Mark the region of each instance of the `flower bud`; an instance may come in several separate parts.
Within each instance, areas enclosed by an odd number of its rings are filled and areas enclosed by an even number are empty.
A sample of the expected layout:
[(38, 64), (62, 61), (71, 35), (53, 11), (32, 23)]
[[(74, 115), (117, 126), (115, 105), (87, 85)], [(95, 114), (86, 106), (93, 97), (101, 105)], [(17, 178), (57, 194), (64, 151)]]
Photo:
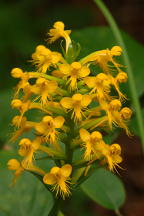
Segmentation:
[(54, 23), (53, 27), (57, 29), (64, 29), (64, 27), (65, 27), (63, 22), (59, 21), (58, 21)]
[(91, 138), (95, 140), (95, 141), (99, 141), (102, 140), (102, 134), (100, 132), (96, 131), (95, 131), (91, 134)]
[(130, 108), (126, 107), (122, 109), (120, 113), (121, 113), (122, 118), (125, 120), (129, 120), (130, 119), (132, 114), (132, 110)]
[(12, 100), (11, 104), (12, 108), (17, 108), (17, 109), (21, 107), (22, 105), (22, 101), (18, 99), (13, 99), (15, 100)]
[(18, 170), (20, 168), (20, 164), (18, 160), (14, 159), (12, 159), (8, 161), (7, 165), (9, 170)]
[(12, 77), (17, 78), (21, 78), (23, 74), (23, 71), (19, 68), (14, 68), (13, 70), (12, 68), (11, 75)]
[(125, 72), (121, 72), (116, 76), (116, 80), (120, 83), (128, 82), (127, 81), (128, 77), (126, 73)]
[(28, 119), (26, 117), (22, 117), (22, 121), (21, 118), (21, 116), (17, 116), (19, 115), (15, 116), (12, 120), (12, 125), (17, 126), (19, 124), (20, 120), (23, 122), (24, 122)]
[(111, 109), (117, 111), (121, 108), (121, 104), (120, 100), (116, 99), (114, 100), (112, 100), (109, 105)]
[(110, 150), (112, 154), (116, 155), (120, 155), (121, 153), (121, 146), (118, 144), (113, 144), (110, 146)]
[(95, 77), (101, 81), (103, 81), (107, 79), (107, 75), (103, 73), (100, 73)]
[(81, 64), (78, 62), (73, 62), (71, 65), (72, 68), (76, 70), (82, 69), (81, 68)]
[(112, 55), (115, 56), (120, 56), (122, 52), (122, 48), (119, 46), (113, 46), (111, 50)]
[(20, 147), (22, 145), (23, 146), (27, 146), (31, 145), (31, 141), (27, 138), (25, 138), (21, 139), (21, 141), (19, 143)]

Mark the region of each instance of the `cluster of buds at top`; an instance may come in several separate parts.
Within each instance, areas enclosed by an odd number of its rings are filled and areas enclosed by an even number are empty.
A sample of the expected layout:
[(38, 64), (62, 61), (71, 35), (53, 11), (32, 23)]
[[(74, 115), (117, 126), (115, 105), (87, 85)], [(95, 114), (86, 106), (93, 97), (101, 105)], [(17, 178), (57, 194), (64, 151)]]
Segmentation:
[[(114, 126), (124, 129), (128, 135), (131, 135), (127, 126), (127, 122), (131, 117), (132, 111), (127, 107), (122, 107), (122, 103), (126, 98), (120, 89), (120, 84), (126, 82), (128, 77), (126, 73), (121, 70), (123, 66), (116, 62), (115, 57), (120, 56), (122, 52), (122, 48), (118, 46), (103, 50), (94, 52), (79, 60), (76, 59), (80, 51), (80, 45), (72, 41), (70, 37), (71, 30), (65, 30), (63, 22), (56, 22), (50, 30), (48, 34), (48, 42), (52, 43), (60, 38), (64, 38), (66, 44), (65, 49), (62, 47), (62, 54), (58, 52), (52, 51), (43, 45), (38, 45), (35, 51), (32, 55), (32, 63), (37, 70), (28, 72), (18, 68), (14, 68), (11, 72), (11, 76), (20, 80), (16, 87), (14, 97), (11, 103), (12, 108), (17, 109), (20, 113), (11, 120), (15, 130), (10, 140), (14, 142), (23, 135), (23, 138), (19, 142), (19, 148), (18, 153), (22, 158), (21, 162), (15, 159), (8, 160), (8, 168), (14, 171), (14, 182), (24, 170), (36, 173), (42, 177), (43, 183), (48, 185), (57, 195), (61, 195), (64, 198), (69, 195), (74, 187), (90, 170), (96, 164), (103, 166), (114, 172), (122, 160), (121, 153), (121, 148), (119, 144), (115, 144), (108, 145), (103, 138), (103, 134), (113, 130)], [(44, 170), (38, 166), (38, 153), (42, 154), (48, 159), (43, 162), (49, 164), (49, 160), (52, 160), (57, 164), (49, 170)], [(36, 116), (35, 120), (28, 119), (27, 112), (35, 110), (44, 114)], [(34, 135), (32, 141), (28, 138), (26, 132), (33, 132)], [(78, 160), (74, 158), (75, 150), (80, 152)], [(91, 73), (91, 66), (95, 67), (95, 73)], [(98, 66), (101, 72), (97, 72)], [(79, 172), (80, 167), (84, 169)]]

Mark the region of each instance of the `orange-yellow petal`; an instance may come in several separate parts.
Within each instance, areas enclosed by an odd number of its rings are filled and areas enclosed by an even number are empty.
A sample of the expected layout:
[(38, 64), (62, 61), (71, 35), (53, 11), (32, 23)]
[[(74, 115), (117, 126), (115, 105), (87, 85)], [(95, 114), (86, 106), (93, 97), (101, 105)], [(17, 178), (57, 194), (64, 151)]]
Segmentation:
[(61, 116), (59, 116), (55, 118), (54, 121), (55, 128), (61, 128), (63, 126), (65, 119)]
[(81, 105), (84, 107), (86, 107), (90, 104), (92, 100), (90, 96), (91, 95), (83, 95), (82, 102), (81, 100)]
[(90, 69), (88, 67), (84, 66), (80, 69), (79, 74), (79, 75), (81, 78), (84, 77), (88, 76), (90, 73)]
[(61, 104), (64, 108), (71, 109), (72, 107), (72, 99), (68, 97), (63, 98), (60, 102)]
[(75, 94), (72, 96), (72, 100), (75, 101), (81, 101), (83, 97), (83, 95), (79, 94)]
[(50, 171), (51, 174), (57, 174), (60, 170), (60, 168), (56, 166), (57, 167), (53, 167)]
[(81, 128), (79, 132), (80, 132), (80, 137), (82, 141), (87, 142), (90, 138), (90, 133), (86, 130), (82, 128)]
[(47, 184), (51, 185), (55, 184), (57, 180), (56, 179), (55, 175), (50, 173), (49, 173), (45, 175), (44, 174), (43, 181), (46, 185)]
[(70, 65), (66, 64), (61, 64), (59, 68), (61, 73), (65, 75), (70, 75)]
[(92, 88), (96, 87), (95, 81), (95, 77), (86, 77), (85, 76), (84, 81), (89, 88)]
[(61, 174), (65, 177), (69, 177), (71, 174), (72, 170), (72, 166), (69, 164), (64, 164), (66, 165), (62, 166), (61, 170)]

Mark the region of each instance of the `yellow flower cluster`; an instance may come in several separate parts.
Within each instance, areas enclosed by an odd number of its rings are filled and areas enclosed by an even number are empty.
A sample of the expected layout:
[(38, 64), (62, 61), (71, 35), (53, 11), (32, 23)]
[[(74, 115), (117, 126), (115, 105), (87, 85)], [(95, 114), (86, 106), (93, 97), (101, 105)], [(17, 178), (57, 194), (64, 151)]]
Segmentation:
[[(97, 162), (102, 166), (109, 168), (113, 172), (122, 160), (121, 153), (121, 148), (119, 144), (114, 144), (110, 145), (106, 144), (103, 138), (103, 131), (105, 134), (115, 126), (125, 129), (126, 133), (130, 134), (127, 126), (127, 122), (131, 117), (132, 111), (127, 107), (122, 108), (122, 103), (126, 98), (120, 90), (120, 84), (126, 82), (128, 77), (126, 73), (122, 71), (122, 65), (118, 64), (114, 58), (121, 55), (122, 51), (121, 47), (115, 46), (109, 49), (94, 52), (76, 62), (76, 58), (79, 52), (79, 46), (71, 40), (70, 36), (71, 30), (66, 30), (63, 22), (56, 22), (48, 34), (48, 42), (51, 43), (62, 37), (65, 41), (65, 50), (62, 46), (62, 53), (52, 51), (43, 45), (38, 45), (35, 51), (32, 55), (32, 63), (37, 70), (28, 72), (18, 68), (14, 68), (11, 72), (11, 76), (20, 80), (16, 86), (14, 98), (11, 103), (12, 108), (17, 109), (20, 113), (12, 119), (12, 125), (16, 128), (10, 140), (14, 142), (24, 134), (24, 138), (19, 139), (19, 148), (18, 153), (22, 158), (21, 162), (15, 159), (8, 160), (8, 168), (15, 171), (14, 176), (14, 183), (21, 173), (26, 170), (36, 173), (43, 178), (43, 183), (52, 186), (52, 191), (56, 191), (56, 195), (60, 195), (64, 198), (70, 194), (70, 185), (77, 184), (78, 180), (86, 174), (86, 168), (89, 167), (88, 171)], [(53, 160), (57, 165), (47, 172), (42, 169), (36, 164), (38, 153), (44, 154), (49, 159)], [(43, 116), (37, 116), (37, 121), (29, 120), (27, 113), (34, 109), (43, 114)], [(83, 152), (83, 157), (79, 156), (79, 161), (75, 161), (73, 154), (78, 148), (79, 152)], [(75, 177), (79, 167), (84, 167), (84, 171), (75, 182)], [(34, 139), (28, 139), (24, 133), (32, 131), (34, 135)], [(91, 71), (91, 66), (95, 67), (95, 76)], [(97, 67), (102, 71), (97, 73)]]

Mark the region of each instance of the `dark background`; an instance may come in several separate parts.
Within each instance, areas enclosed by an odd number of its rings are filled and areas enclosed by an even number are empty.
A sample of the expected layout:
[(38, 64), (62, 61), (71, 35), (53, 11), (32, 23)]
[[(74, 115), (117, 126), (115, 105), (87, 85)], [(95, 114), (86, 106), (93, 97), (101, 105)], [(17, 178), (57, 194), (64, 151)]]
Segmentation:
[[(13, 86), (13, 81), (9, 76), (9, 72), (13, 67), (21, 65), (22, 66), (26, 60), (30, 59), (30, 55), (34, 50), (34, 48), (37, 44), (42, 42), (46, 35), (47, 31), (54, 21), (61, 20), (65, 23), (68, 28), (73, 29), (79, 29), (90, 26), (95, 26), (107, 25), (106, 21), (105, 19), (92, 0), (54, 0), (56, 1), (48, 0), (0, 0), (0, 46), (1, 78), (6, 81), (1, 83), (0, 88), (7, 88)], [(112, 0), (110, 1), (106, 0), (105, 3), (109, 8), (120, 27), (121, 28), (143, 44), (144, 40), (144, 12), (144, 0), (124, 0), (118, 1)]]
[[(13, 67), (21, 67), (28, 70), (30, 65), (28, 61), (31, 57), (31, 54), (34, 50), (36, 45), (43, 43), (43, 41), (49, 28), (55, 21), (60, 20), (64, 22), (67, 29), (81, 29), (90, 26), (97, 26), (108, 25), (104, 17), (92, 0), (33, 0), (1, 0), (0, 3), (0, 78), (0, 87), (1, 91), (6, 90), (14, 86), (15, 82), (10, 76), (10, 72)], [(117, 141), (119, 143), (123, 146), (123, 150), (124, 162), (122, 166), (127, 170), (120, 171), (120, 174), (125, 184), (127, 192), (127, 198), (126, 203), (121, 210), (122, 215), (131, 216), (144, 216), (144, 161), (141, 149), (140, 141), (138, 137), (134, 137), (130, 139), (125, 136), (125, 134), (121, 134)], [(123, 0), (119, 1), (113, 0), (106, 0), (104, 1), (112, 13), (120, 28), (129, 34), (141, 43), (144, 43), (144, 0)], [(68, 202), (68, 216), (81, 214), (77, 212), (84, 211), (89, 213), (86, 215), (111, 216), (116, 214), (103, 208), (89, 200), (82, 194), (78, 193), (78, 197), (81, 201), (76, 201)], [(143, 61), (143, 55), (138, 57)]]

